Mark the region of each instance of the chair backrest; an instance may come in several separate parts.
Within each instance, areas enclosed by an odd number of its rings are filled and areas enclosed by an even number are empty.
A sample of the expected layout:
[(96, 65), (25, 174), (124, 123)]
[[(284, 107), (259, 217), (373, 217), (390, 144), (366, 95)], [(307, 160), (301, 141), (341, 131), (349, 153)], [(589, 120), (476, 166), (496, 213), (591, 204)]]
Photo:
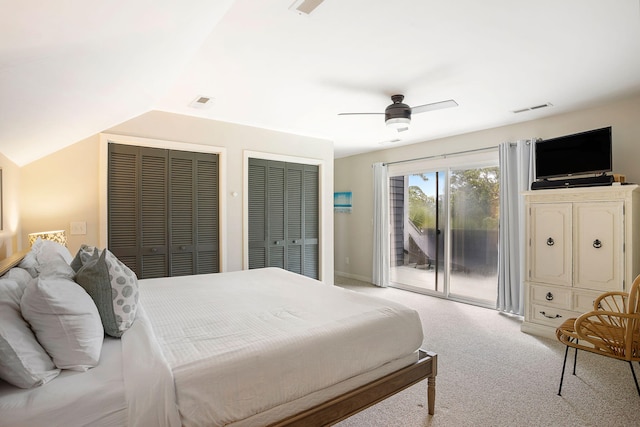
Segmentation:
[[(626, 347), (625, 351), (626, 355), (626, 360), (633, 361), (640, 361), (640, 317), (629, 318), (626, 334)], [(635, 279), (629, 291), (628, 308), (628, 314), (638, 314), (640, 311), (640, 274)]]
[(629, 291), (628, 304), (628, 313), (632, 314), (633, 313), (638, 313), (640, 310), (640, 274), (634, 280), (631, 287)]

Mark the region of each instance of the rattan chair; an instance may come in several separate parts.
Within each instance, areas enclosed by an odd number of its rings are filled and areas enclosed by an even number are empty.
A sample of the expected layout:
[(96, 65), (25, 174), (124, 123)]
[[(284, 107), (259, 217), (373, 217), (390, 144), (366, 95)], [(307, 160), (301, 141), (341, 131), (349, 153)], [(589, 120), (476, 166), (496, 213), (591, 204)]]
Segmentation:
[(556, 329), (556, 335), (559, 341), (566, 345), (565, 354), (558, 395), (561, 395), (562, 386), (569, 347), (575, 348), (573, 375), (575, 375), (578, 349), (613, 358), (626, 361), (629, 363), (638, 393), (640, 396), (640, 387), (633, 366), (632, 362), (636, 361), (640, 363), (640, 274), (634, 281), (629, 292), (607, 292), (598, 297), (594, 302), (594, 310), (583, 314), (577, 318), (568, 319), (561, 326)]

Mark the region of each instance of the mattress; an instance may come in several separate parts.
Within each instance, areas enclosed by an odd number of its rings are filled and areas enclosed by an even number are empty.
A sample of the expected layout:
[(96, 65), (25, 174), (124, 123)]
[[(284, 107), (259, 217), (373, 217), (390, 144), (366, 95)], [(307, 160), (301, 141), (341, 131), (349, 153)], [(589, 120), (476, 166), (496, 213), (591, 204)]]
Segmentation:
[(414, 362), (423, 339), (421, 323), (415, 311), (399, 304), (328, 285), (281, 269), (269, 268), (248, 271), (192, 276), (139, 280), (141, 300), (159, 346), (173, 375), (177, 402), (183, 425), (256, 425), (277, 420), (365, 382)]

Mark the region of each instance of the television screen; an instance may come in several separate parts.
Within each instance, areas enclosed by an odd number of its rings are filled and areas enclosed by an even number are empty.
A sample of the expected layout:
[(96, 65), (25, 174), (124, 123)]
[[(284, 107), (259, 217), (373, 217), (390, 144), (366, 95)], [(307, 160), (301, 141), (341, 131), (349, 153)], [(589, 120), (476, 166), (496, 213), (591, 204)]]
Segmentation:
[(540, 179), (585, 174), (595, 174), (608, 172), (612, 171), (612, 146), (611, 127), (604, 128), (540, 141), (536, 142), (535, 151), (535, 164), (536, 178)]

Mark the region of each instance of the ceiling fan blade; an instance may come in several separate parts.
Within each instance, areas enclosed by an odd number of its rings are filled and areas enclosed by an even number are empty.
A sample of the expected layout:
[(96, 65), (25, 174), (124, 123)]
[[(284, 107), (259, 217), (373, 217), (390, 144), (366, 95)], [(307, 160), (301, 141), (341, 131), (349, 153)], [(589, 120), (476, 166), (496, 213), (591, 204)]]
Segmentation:
[(427, 104), (422, 105), (411, 108), (413, 114), (416, 114), (431, 111), (459, 106), (457, 102), (451, 99), (449, 100), (443, 101)]
[(384, 115), (384, 113), (338, 113), (338, 115)]

